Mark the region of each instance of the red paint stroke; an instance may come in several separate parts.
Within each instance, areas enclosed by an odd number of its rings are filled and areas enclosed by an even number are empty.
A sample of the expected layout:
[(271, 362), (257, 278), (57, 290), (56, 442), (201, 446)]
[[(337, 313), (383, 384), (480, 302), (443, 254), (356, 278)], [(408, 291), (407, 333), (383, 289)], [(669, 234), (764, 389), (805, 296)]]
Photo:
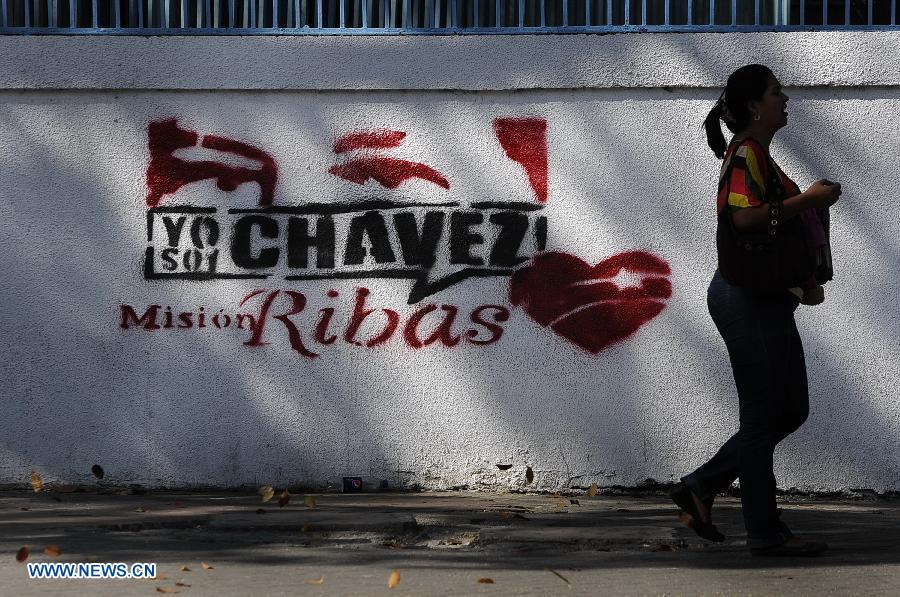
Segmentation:
[[(667, 277), (671, 272), (669, 265), (661, 259), (645, 251), (631, 251), (615, 255), (593, 266), (570, 254), (553, 252), (537, 255), (530, 265), (515, 272), (511, 280), (510, 297), (512, 304), (522, 307), (529, 316), (542, 326), (547, 327), (574, 344), (594, 354), (629, 337), (661, 312), (672, 293), (672, 286)], [(609, 280), (623, 270), (642, 275), (640, 287), (621, 288)]]
[(364, 184), (370, 177), (383, 186), (392, 189), (396, 188), (407, 179), (418, 178), (431, 182), (446, 189), (450, 188), (449, 181), (438, 171), (424, 164), (395, 158), (380, 156), (371, 156), (357, 159), (329, 168), (329, 172), (334, 175), (358, 184)]
[(499, 118), (494, 120), (493, 125), (494, 131), (507, 156), (512, 160), (522, 165), (539, 202), (546, 202), (548, 197), (548, 154), (546, 137), (547, 123), (544, 118)]
[(174, 156), (175, 150), (197, 146), (198, 132), (180, 128), (174, 118), (150, 123), (148, 127), (148, 141), (151, 159), (147, 169), (147, 181), (148, 191), (146, 202), (150, 208), (159, 204), (163, 196), (173, 194), (187, 184), (208, 179), (217, 179), (217, 187), (224, 191), (232, 191), (245, 182), (257, 182), (261, 190), (259, 205), (272, 205), (277, 179), (278, 166), (273, 157), (260, 148), (229, 138), (207, 134), (203, 139), (200, 147), (234, 154), (261, 162), (259, 169), (228, 165), (222, 162), (208, 160), (200, 161), (185, 160)]
[(354, 150), (370, 148), (379, 149), (392, 148), (400, 146), (403, 142), (406, 136), (406, 132), (393, 130), (381, 129), (383, 130), (360, 131), (344, 135), (337, 140), (334, 145), (334, 152), (339, 154)]

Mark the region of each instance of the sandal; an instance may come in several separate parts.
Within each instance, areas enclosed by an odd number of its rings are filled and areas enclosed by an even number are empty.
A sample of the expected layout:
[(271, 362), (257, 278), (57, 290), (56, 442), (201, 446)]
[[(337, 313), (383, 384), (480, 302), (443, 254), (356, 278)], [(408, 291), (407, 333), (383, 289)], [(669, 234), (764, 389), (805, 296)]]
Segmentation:
[(704, 523), (701, 515), (694, 501), (694, 494), (682, 481), (673, 487), (669, 494), (674, 503), (682, 510), (682, 522), (687, 526), (693, 529), (696, 534), (702, 538), (715, 542), (724, 542), (725, 537), (715, 526), (710, 523)]

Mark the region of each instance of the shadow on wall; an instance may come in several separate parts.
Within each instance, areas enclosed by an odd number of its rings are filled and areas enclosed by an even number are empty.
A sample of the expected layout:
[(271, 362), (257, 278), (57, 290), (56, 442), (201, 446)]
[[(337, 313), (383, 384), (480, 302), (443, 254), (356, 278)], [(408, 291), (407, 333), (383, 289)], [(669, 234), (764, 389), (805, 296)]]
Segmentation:
[[(416, 400), (418, 380), (409, 380), (411, 387), (386, 387), (378, 364), (354, 349), (333, 357), (328, 366), (303, 364), (301, 393), (294, 378), (270, 366), (264, 353), (253, 354), (246, 369), (233, 367), (235, 347), (223, 342), (185, 341), (192, 362), (172, 362), (181, 355), (158, 355), (159, 345), (150, 335), (135, 334), (129, 339), (138, 348), (130, 355), (119, 354), (114, 340), (94, 320), (77, 312), (78, 305), (104, 302), (111, 305), (160, 295), (157, 286), (148, 285), (135, 296), (127, 275), (119, 281), (100, 275), (112, 252), (131, 256), (147, 240), (133, 236), (116, 239), (113, 245), (83, 229), (71, 230), (71, 220), (38, 218), (14, 202), (28, 197), (3, 201), (11, 222), (22, 232), (16, 238), (33, 240), (25, 243), (3, 242), (3, 268), (18, 273), (11, 282), (11, 293), (20, 311), (1, 315), (4, 329), (15, 331), (5, 345), (11, 363), (22, 364), (23, 370), (5, 369), (13, 400), (6, 399), (9, 421), (16, 427), (2, 446), (4, 460), (14, 463), (8, 470), (18, 472), (31, 468), (42, 471), (47, 478), (78, 482), (89, 478), (90, 464), (107, 462), (112, 454), (128, 453), (135, 468), (125, 471), (110, 471), (124, 482), (138, 482), (150, 485), (205, 485), (210, 477), (232, 484), (264, 482), (282, 484), (322, 483), (321, 470), (336, 470), (332, 480), (351, 470), (368, 467), (367, 475), (390, 479), (394, 483), (419, 483), (431, 473), (433, 483), (450, 468), (442, 459), (455, 459), (477, 469), (476, 456), (467, 453), (468, 438), (457, 430), (442, 429), (442, 422), (412, 411), (421, 406)], [(498, 380), (523, 376), (523, 387), (534, 388), (533, 374), (571, 391), (586, 408), (609, 411), (613, 421), (639, 421), (646, 406), (639, 401), (622, 401), (613, 405), (592, 404), (584, 387), (564, 377), (564, 371), (518, 372), (516, 363), (503, 359), (503, 353), (486, 347), (483, 353), (472, 351), (463, 356), (446, 356), (440, 366), (454, 369), (445, 375), (465, 381), (465, 404), (477, 421), (466, 431), (493, 430), (504, 439), (490, 445), (513, 452), (560, 453), (562, 462), (569, 455), (592, 451), (592, 431), (576, 420), (577, 411), (565, 405), (551, 405), (542, 412), (515, 413), (519, 407), (514, 390), (498, 386)], [(78, 166), (80, 162), (34, 133), (30, 122), (17, 115), (9, 101), (0, 115), (2, 126), (30, 152), (12, 159), (8, 151), (0, 152), (4, 172), (30, 181), (31, 186), (50, 197), (61, 194), (52, 177), (42, 179), (41, 172), (65, 172), (72, 189), (93, 189), (114, 198), (122, 192), (115, 175), (98, 178)], [(646, 385), (647, 365), (632, 345), (616, 345), (615, 351), (603, 352), (659, 313), (638, 312), (640, 323), (609, 332), (606, 338), (589, 338), (579, 343), (599, 357), (572, 349), (572, 367), (614, 367), (619, 373), (602, 395), (610, 396)], [(670, 210), (655, 210), (662, 218), (645, 225), (631, 213), (615, 212), (599, 202), (591, 206), (596, 220), (621, 218), (610, 226), (628, 240), (628, 247), (641, 247), (664, 256), (672, 252), (696, 253), (689, 236), (680, 239), (677, 247), (667, 246), (662, 230), (680, 230), (696, 206), (675, 206)], [(697, 355), (710, 354), (709, 325), (702, 325), (702, 288), (684, 290), (696, 294), (696, 299), (668, 302), (666, 323), (677, 333), (671, 341)], [(77, 241), (82, 262), (96, 263), (97, 270), (82, 273), (108, 285), (66, 284), (54, 270), (54, 255)], [(668, 298), (667, 265), (635, 253), (629, 257), (640, 261), (631, 270), (659, 274), (656, 282), (643, 283), (640, 309), (656, 309), (660, 303), (649, 298)], [(827, 390), (834, 396), (858, 395), (860, 384), (824, 349), (809, 366), (830, 371), (827, 378), (837, 383)], [(35, 335), (26, 328), (29, 322), (42, 320), (42, 310), (52, 305), (73, 310), (65, 328), (52, 330), (56, 337), (80, 338), (90, 346), (59, 345), (45, 328)], [(600, 131), (604, 144), (612, 149), (619, 164), (640, 164), (646, 161), (639, 138), (624, 137), (612, 127)], [(295, 310), (301, 299), (295, 295), (246, 295), (246, 287), (233, 281), (223, 282), (225, 295), (254, 301), (256, 321), (267, 320), (261, 309), (283, 308), (275, 300), (292, 300)], [(855, 222), (875, 247), (898, 254), (890, 238), (863, 209), (851, 206), (840, 214)], [(89, 211), (96, 230), (128, 229), (120, 220), (133, 217), (128, 209), (95, 211), (95, 205), (73, 205), (74, 214)], [(672, 181), (640, 172), (641, 181), (636, 181), (633, 174), (621, 171), (622, 178), (648, 198), (672, 196)], [(68, 444), (65, 457), (59, 456), (46, 432), (48, 420), (70, 420), (83, 441)], [(521, 295), (526, 310), (541, 325), (560, 326), (559, 316), (574, 306), (555, 303), (539, 310), (534, 304), (546, 293)], [(604, 261), (593, 271), (581, 260), (574, 264), (554, 263), (552, 270), (559, 273), (571, 264), (573, 276), (589, 279), (614, 277), (623, 269)], [(786, 144), (794, 159), (814, 171), (810, 163), (819, 157), (806, 150), (817, 130), (805, 130), (793, 145), (785, 134)], [(602, 470), (614, 470), (639, 452), (640, 439), (621, 439), (622, 453), (604, 457)], [(856, 418), (829, 417), (829, 438), (855, 438), (860, 432)], [(416, 453), (415, 440), (398, 439), (398, 433), (441, 437), (443, 454)], [(895, 421), (880, 421), (881, 415), (860, 404), (856, 412), (864, 412), (869, 427), (883, 425), (885, 445), (897, 442)], [(866, 463), (866, 479), (899, 468), (888, 449)], [(532, 104), (548, 100), (548, 93), (537, 92), (504, 99), (511, 113), (532, 110)], [(817, 451), (831, 451), (839, 464), (841, 447), (807, 440), (799, 453), (791, 451), (790, 458), (804, 458)], [(581, 463), (556, 482), (565, 485), (600, 474)], [(544, 445), (535, 448), (515, 436), (549, 435), (561, 437), (558, 449)], [(870, 330), (875, 322), (893, 320), (883, 304), (858, 305), (873, 315), (865, 323)], [(648, 95), (656, 99), (693, 100), (706, 96), (704, 92), (667, 93), (655, 90)], [(378, 173), (368, 161), (349, 171), (341, 170), (352, 183), (354, 177), (375, 178)], [(203, 367), (207, 378), (217, 379), (215, 387), (195, 387), (191, 374), (194, 367)], [(76, 369), (66, 365), (66, 354), (75, 350), (91, 355)], [(377, 238), (377, 218), (359, 225), (359, 237)], [(408, 282), (399, 283), (388, 304), (405, 304)], [(707, 369), (698, 375), (699, 381), (722, 378), (708, 359), (700, 359)], [(572, 127), (571, 135), (597, 134), (594, 123), (585, 121)], [(701, 153), (706, 149), (687, 133), (676, 143)], [(133, 156), (123, 157), (124, 173), (147, 167)], [(578, 320), (562, 336), (571, 339), (581, 334), (589, 322)], [(189, 303), (194, 298), (184, 283), (174, 282), (172, 289)], [(36, 240), (52, 234), (64, 240), (59, 247), (46, 247)], [(491, 317), (502, 311), (483, 311), (480, 332), (490, 332)], [(246, 233), (266, 235), (264, 220), (255, 220)], [(426, 121), (427, 133), (435, 133), (453, 122)], [(434, 330), (433, 343), (448, 345), (449, 331)], [(720, 408), (732, 407), (731, 386), (723, 388)], [(479, 170), (479, 157), (472, 151), (470, 163), (458, 165), (462, 169)], [(651, 445), (677, 445), (678, 438), (652, 438)], [(312, 420), (327, 421), (324, 429), (300, 431)], [(685, 471), (660, 470), (659, 458), (650, 458), (661, 475), (678, 475)], [(540, 469), (560, 471), (570, 465), (544, 462)], [(20, 104), (22, 114), (40, 107), (26, 99)], [(529, 231), (539, 226), (531, 211), (525, 211)], [(535, 273), (504, 261), (498, 260), (503, 269)], [(137, 196), (144, 192), (142, 176), (131, 187)], [(579, 188), (581, 181), (561, 180), (560, 187)], [(703, 187), (694, 173), (685, 188)], [(297, 349), (289, 324), (281, 322), (290, 342)], [(601, 293), (614, 291), (602, 283), (590, 288)], [(504, 309), (517, 306), (516, 297), (499, 305)], [(506, 151), (520, 157), (528, 152), (521, 147)], [(24, 271), (22, 263), (38, 263), (36, 270)], [(119, 107), (118, 117), (129, 123), (129, 114)], [(326, 325), (319, 334), (322, 343), (329, 339)], [(610, 93), (596, 93), (606, 101), (618, 97)], [(169, 219), (163, 227), (178, 227), (178, 219)], [(69, 399), (72, 395), (94, 397), (87, 401)], [(653, 122), (646, 122), (646, 134), (653, 134)], [(247, 253), (248, 263), (264, 255)], [(518, 338), (510, 346), (527, 350)], [(651, 403), (660, 397), (651, 394), (642, 399)], [(139, 268), (138, 257), (129, 260), (132, 267)], [(392, 309), (383, 309), (390, 325)], [(452, 406), (436, 413), (454, 414)], [(666, 375), (677, 373), (662, 363)], [(49, 377), (59, 382), (49, 387), (45, 381)], [(209, 119), (210, 128), (218, 130), (215, 119)], [(94, 150), (89, 140), (81, 151)], [(257, 344), (266, 342), (259, 330)], [(406, 349), (393, 347), (390, 355)], [(435, 309), (421, 315), (434, 317)], [(487, 485), (497, 480), (486, 475)], [(479, 102), (478, 96), (463, 101)], [(697, 443), (695, 449), (710, 449)], [(248, 478), (247, 470), (258, 471)], [(422, 362), (434, 364), (435, 357)]]

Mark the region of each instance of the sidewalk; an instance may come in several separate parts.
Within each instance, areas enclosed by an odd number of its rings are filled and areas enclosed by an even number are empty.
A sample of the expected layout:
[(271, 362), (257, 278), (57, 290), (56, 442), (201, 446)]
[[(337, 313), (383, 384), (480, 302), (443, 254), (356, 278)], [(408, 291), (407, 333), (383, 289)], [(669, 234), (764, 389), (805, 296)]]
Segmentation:
[[(715, 506), (715, 522), (728, 538), (726, 544), (708, 544), (679, 524), (674, 506), (662, 495), (622, 496), (566, 496), (453, 492), (439, 493), (314, 494), (295, 494), (284, 507), (250, 492), (152, 492), (137, 494), (43, 491), (0, 491), (0, 595), (160, 595), (161, 591), (195, 595), (900, 595), (900, 500), (830, 500), (782, 498), (783, 517), (797, 533), (827, 541), (833, 549), (815, 560), (752, 558), (744, 548), (739, 500), (722, 497)], [(157, 562), (161, 580), (28, 580), (26, 567), (14, 558), (23, 544), (30, 546), (29, 562)], [(387, 587), (392, 569), (400, 572), (400, 581), (393, 590)], [(62, 554), (53, 558), (42, 551), (45, 545), (57, 545)]]

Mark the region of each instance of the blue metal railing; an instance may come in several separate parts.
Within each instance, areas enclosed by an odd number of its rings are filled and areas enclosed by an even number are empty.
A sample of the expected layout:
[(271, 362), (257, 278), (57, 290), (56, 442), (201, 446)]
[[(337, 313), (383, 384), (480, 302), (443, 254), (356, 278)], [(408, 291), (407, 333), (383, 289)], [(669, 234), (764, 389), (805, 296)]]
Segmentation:
[(350, 34), (559, 33), (661, 31), (669, 32), (686, 31), (861, 30), (897, 29), (897, 0), (0, 0), (0, 34), (164, 34), (243, 35)]

